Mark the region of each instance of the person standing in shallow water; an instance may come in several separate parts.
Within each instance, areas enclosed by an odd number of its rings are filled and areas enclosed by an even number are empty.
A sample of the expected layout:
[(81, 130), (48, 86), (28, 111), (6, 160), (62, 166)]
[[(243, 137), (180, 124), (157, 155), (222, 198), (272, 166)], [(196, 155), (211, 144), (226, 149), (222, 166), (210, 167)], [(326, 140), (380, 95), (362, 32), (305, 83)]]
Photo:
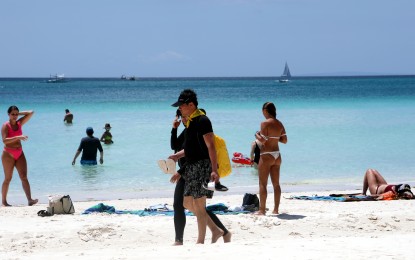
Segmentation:
[(63, 120), (64, 122), (64, 123), (68, 124), (72, 124), (73, 118), (73, 114), (68, 110), (70, 109), (66, 109), (65, 112), (66, 113)]
[(2, 155), (2, 161), (5, 177), (2, 186), (2, 206), (12, 206), (7, 201), (7, 195), (10, 182), (11, 182), (14, 168), (16, 168), (22, 183), (23, 189), (26, 195), (28, 201), (28, 205), (31, 206), (37, 203), (39, 199), (32, 199), (30, 185), (27, 176), (27, 163), (24, 152), (23, 154), (21, 141), (26, 141), (29, 137), (22, 134), (22, 126), (27, 122), (28, 122), (33, 115), (34, 111), (25, 111), (19, 112), (19, 109), (15, 106), (10, 106), (8, 110), (9, 120), (3, 124), (1, 131), (4, 148)]
[(97, 154), (97, 150), (99, 150), (100, 154), (100, 164), (103, 164), (103, 149), (99, 140), (99, 139), (93, 136), (94, 132), (93, 128), (89, 126), (86, 130), (87, 137), (82, 138), (81, 142), (72, 162), (72, 165), (75, 165), (76, 158), (82, 153), (81, 162), (80, 160), (81, 165), (97, 165), (97, 161), (96, 158)]
[(272, 212), (274, 214), (279, 214), (279, 207), (281, 194), (281, 190), (279, 181), (280, 177), (281, 155), (279, 149), (279, 142), (286, 144), (288, 140), (284, 126), (276, 117), (276, 108), (274, 104), (270, 102), (266, 102), (262, 108), (262, 112), (265, 118), (265, 121), (261, 122), (260, 129), (255, 135), (256, 139), (261, 143), (259, 164), (258, 165), (259, 186), (260, 198), (260, 204), (259, 211), (256, 212), (257, 215), (265, 215), (266, 211), (267, 188), (268, 178), (270, 175), (274, 191), (274, 208)]
[(104, 144), (112, 144), (113, 142), (112, 138), (112, 134), (110, 133), (111, 127), (109, 123), (106, 123), (104, 128), (105, 130), (105, 131), (101, 137), (100, 140), (102, 142), (104, 142)]

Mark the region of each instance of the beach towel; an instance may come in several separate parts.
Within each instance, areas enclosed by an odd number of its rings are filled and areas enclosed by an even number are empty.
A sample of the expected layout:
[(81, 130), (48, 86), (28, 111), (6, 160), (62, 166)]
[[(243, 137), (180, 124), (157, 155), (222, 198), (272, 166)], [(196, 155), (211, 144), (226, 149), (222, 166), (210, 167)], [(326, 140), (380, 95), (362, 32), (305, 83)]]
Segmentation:
[(116, 210), (114, 206), (104, 205), (106, 204), (100, 203), (96, 205), (89, 208), (85, 210), (82, 214), (100, 213), (117, 214), (131, 214), (141, 216), (153, 216), (158, 215), (173, 216), (174, 214), (175, 213), (171, 210), (153, 210), (151, 205), (149, 209), (141, 210)]
[(212, 212), (217, 215), (231, 215), (244, 214), (251, 213), (250, 211), (244, 210), (240, 207), (232, 207), (232, 209), (223, 203), (216, 203), (214, 204), (210, 204), (206, 206), (206, 209)]
[(228, 206), (227, 206), (223, 203), (217, 203), (215, 204), (211, 204), (206, 206), (206, 209), (210, 211), (216, 212), (221, 211), (228, 211)]
[[(100, 213), (115, 214), (131, 214), (141, 216), (174, 216), (174, 211), (168, 208), (166, 204), (159, 204), (151, 206), (142, 210), (116, 210), (114, 206), (107, 205), (100, 203), (96, 205), (89, 208), (85, 210), (82, 214)], [(206, 209), (213, 212), (218, 215), (231, 215), (251, 213), (248, 211), (230, 211), (227, 206), (222, 203), (218, 203), (216, 204), (208, 205)], [(186, 211), (186, 216), (194, 216), (192, 212)]]
[(292, 196), (288, 199), (310, 200), (327, 201), (347, 202), (360, 201), (376, 201), (375, 197), (370, 196), (353, 194), (331, 194), (328, 196), (320, 196), (316, 195), (310, 196)]

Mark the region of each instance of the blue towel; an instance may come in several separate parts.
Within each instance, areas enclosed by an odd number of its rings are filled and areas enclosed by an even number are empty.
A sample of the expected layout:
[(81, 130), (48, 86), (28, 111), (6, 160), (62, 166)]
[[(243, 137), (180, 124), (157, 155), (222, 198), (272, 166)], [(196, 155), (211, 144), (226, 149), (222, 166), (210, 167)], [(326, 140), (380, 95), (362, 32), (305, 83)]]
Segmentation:
[(206, 207), (207, 210), (215, 212), (218, 211), (224, 211), (224, 212), (228, 211), (228, 207), (225, 204), (221, 203), (217, 203), (215, 204), (211, 204)]
[[(117, 214), (131, 214), (141, 216), (154, 216), (159, 215), (170, 216), (174, 216), (174, 211), (168, 209), (165, 205), (167, 204), (159, 204), (165, 206), (161, 207), (150, 206), (148, 209), (142, 210), (135, 210), (131, 211), (125, 210), (116, 210), (115, 207), (103, 204), (104, 203), (100, 203), (96, 205), (89, 208), (85, 210), (82, 214), (100, 213)], [(221, 203), (216, 204), (208, 205), (207, 210), (213, 211), (215, 214), (222, 215), (230, 215), (241, 214), (252, 213), (248, 211), (242, 211), (236, 212), (228, 211), (228, 207)], [(193, 213), (186, 211), (186, 216), (194, 216)], [(158, 207), (158, 210), (154, 209)]]
[(338, 197), (324, 196), (320, 196), (314, 195), (316, 196), (291, 196), (290, 199), (308, 200), (312, 200), (327, 201), (345, 201), (345, 198), (343, 197)]
[(171, 210), (155, 211), (157, 210), (140, 210), (130, 211), (116, 210), (115, 207), (103, 204), (104, 203), (100, 203), (96, 205), (89, 208), (85, 210), (82, 214), (99, 213), (120, 214), (132, 214), (142, 216), (147, 216), (162, 215), (173, 216), (174, 212)]
[(309, 200), (328, 201), (348, 202), (355, 201), (375, 201), (375, 200), (372, 196), (358, 195), (349, 195), (345, 194), (342, 196), (337, 195), (329, 196), (319, 196), (315, 195), (311, 196), (291, 196), (290, 199)]

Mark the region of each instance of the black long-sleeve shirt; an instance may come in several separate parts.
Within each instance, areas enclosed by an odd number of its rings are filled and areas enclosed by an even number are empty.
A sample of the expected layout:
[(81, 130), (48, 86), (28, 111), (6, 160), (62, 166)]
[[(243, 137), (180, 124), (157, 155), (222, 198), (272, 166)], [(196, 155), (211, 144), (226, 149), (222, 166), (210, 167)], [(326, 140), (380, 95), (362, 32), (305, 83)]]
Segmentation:
[[(172, 128), (171, 133), (171, 141), (170, 139), (171, 149), (176, 153), (182, 150), (184, 145), (186, 128), (181, 132), (179, 136), (177, 136), (177, 133), (178, 129), (176, 128)], [(178, 164), (181, 169), (187, 160), (183, 157), (179, 159)], [(180, 169), (179, 172), (180, 174)]]

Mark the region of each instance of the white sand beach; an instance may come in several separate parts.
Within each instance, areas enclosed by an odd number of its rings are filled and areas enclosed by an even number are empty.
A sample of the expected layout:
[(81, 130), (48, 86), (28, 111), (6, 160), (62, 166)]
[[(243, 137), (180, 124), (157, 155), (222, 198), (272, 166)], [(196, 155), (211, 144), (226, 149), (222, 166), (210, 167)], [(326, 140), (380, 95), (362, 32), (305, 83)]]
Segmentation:
[[(76, 213), (72, 215), (56, 215), (49, 217), (37, 217), (38, 210), (46, 209), (47, 205), (0, 207), (0, 259), (134, 259), (221, 259), (225, 257), (235, 259), (277, 259), (281, 258), (294, 259), (413, 259), (413, 240), (415, 232), (415, 200), (349, 202), (290, 200), (291, 193), (283, 193), (280, 210), (282, 214), (275, 216), (256, 216), (252, 214), (220, 215), (219, 217), (233, 234), (231, 243), (225, 243), (221, 240), (214, 244), (210, 243), (210, 232), (208, 231), (204, 245), (196, 245), (197, 227), (195, 217), (188, 217), (183, 246), (172, 246), (174, 239), (173, 216), (154, 216), (144, 217), (126, 214), (121, 215), (101, 213), (81, 215), (84, 210), (100, 202), (113, 206), (118, 210), (138, 210), (160, 203), (173, 203), (173, 198), (161, 198), (101, 201), (74, 202)], [(221, 195), (226, 193), (215, 194), (210, 203), (222, 202), (231, 205), (238, 205), (242, 203), (243, 194)], [(331, 193), (352, 193), (357, 191), (331, 191), (318, 194), (327, 195)], [(267, 207), (272, 207), (272, 194), (269, 194)], [(294, 195), (312, 195), (316, 193), (308, 192)]]

